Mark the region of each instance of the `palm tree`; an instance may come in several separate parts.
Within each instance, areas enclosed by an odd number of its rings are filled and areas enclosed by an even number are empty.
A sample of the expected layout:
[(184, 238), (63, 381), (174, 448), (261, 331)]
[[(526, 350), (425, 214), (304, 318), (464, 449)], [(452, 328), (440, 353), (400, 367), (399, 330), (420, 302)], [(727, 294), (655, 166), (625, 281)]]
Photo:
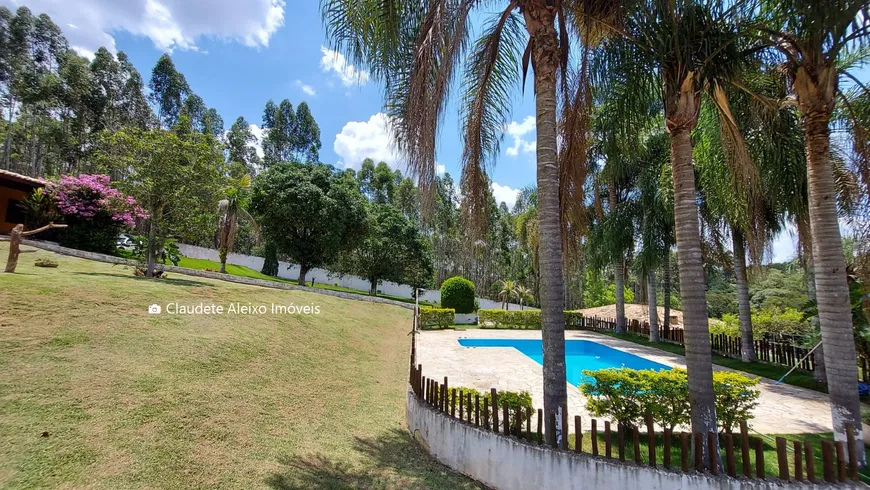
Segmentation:
[[(643, 125), (644, 112), (633, 108), (648, 106), (648, 97), (655, 96), (661, 100), (670, 143), (676, 239), (685, 329), (686, 361), (689, 379), (692, 430), (704, 433), (717, 431), (712, 380), (712, 365), (700, 233), (700, 228), (692, 151), (691, 133), (697, 124), (702, 92), (712, 93), (738, 73), (746, 57), (734, 41), (739, 38), (738, 28), (751, 5), (743, 1), (727, 2), (723, 0), (647, 0), (631, 5), (620, 19), (621, 23), (606, 26), (620, 36), (606, 45), (600, 63), (592, 72), (598, 74), (597, 84), (624, 84), (629, 88), (618, 103), (624, 117), (620, 122), (628, 129)], [(727, 114), (726, 101), (714, 97), (718, 109)], [(707, 455), (707, 443), (702, 442), (701, 453)]]
[(498, 296), (502, 302), (502, 309), (508, 309), (508, 304), (511, 299), (516, 298), (517, 294), (517, 285), (514, 281), (508, 280), (500, 280), (495, 287), (499, 289)]
[(534, 296), (532, 290), (520, 284), (516, 285), (516, 296), (519, 301), (522, 311), (524, 303), (534, 300)]
[[(845, 424), (852, 424), (861, 439), (860, 403), (855, 385), (857, 377), (856, 350), (853, 334), (845, 261), (838, 219), (835, 182), (831, 157), (830, 121), (838, 98), (846, 99), (839, 87), (842, 77), (864, 87), (848, 70), (867, 59), (868, 53), (863, 44), (870, 32), (870, 7), (866, 0), (787, 0), (763, 2), (776, 21), (761, 29), (771, 48), (783, 63), (791, 91), (803, 118), (807, 162), (809, 209), (818, 314), (824, 346), (824, 356), (835, 438), (839, 440), (846, 440)], [(858, 444), (858, 458), (863, 467), (865, 461), (863, 445)]]
[(218, 246), (220, 261), (220, 273), (226, 273), (226, 262), (228, 254), (233, 248), (239, 217), (249, 222), (254, 230), (255, 236), (259, 236), (259, 229), (255, 220), (245, 209), (249, 199), (248, 191), (251, 185), (251, 175), (245, 175), (235, 180), (224, 190), (226, 198), (219, 201), (218, 208), (219, 221), (218, 234)]
[[(518, 85), (528, 66), (532, 65), (536, 108), (537, 168), (540, 293), (542, 320), (544, 408), (548, 416), (567, 404), (564, 340), (564, 297), (560, 173), (569, 173), (557, 159), (557, 79), (561, 76), (566, 87), (570, 32), (567, 25), (589, 3), (581, 0), (501, 0), (495, 16), (486, 24), (479, 39), (469, 43), (471, 18), (478, 11), (492, 9), (493, 3), (470, 0), (434, 0), (430, 2), (385, 2), (378, 0), (322, 0), (322, 12), (329, 40), (355, 64), (369, 70), (372, 77), (384, 83), (387, 110), (394, 138), (422, 191), (424, 212), (431, 212), (437, 136), (451, 85), (461, 61), (466, 60), (462, 85), (461, 110), (464, 141), (462, 187), (467, 214), (480, 224), (486, 216), (486, 166), (497, 158), (503, 128), (510, 118), (511, 89)], [(561, 143), (571, 148), (576, 131)], [(561, 419), (553, 437), (561, 441)], [(566, 164), (583, 164), (582, 160), (570, 160)]]

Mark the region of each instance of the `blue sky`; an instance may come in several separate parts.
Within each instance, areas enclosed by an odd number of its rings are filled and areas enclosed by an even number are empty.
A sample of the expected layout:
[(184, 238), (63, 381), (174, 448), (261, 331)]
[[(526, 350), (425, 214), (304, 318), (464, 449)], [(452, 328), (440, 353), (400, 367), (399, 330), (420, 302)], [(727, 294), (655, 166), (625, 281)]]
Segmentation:
[[(317, 0), (197, 0), (0, 0), (0, 4), (15, 8), (25, 4), (36, 14), (46, 12), (63, 30), (73, 47), (86, 57), (102, 46), (125, 51), (146, 80), (159, 56), (168, 51), (194, 91), (221, 114), (227, 128), (240, 116), (255, 125), (261, 124), (263, 108), (268, 99), (289, 99), (294, 105), (306, 100), (321, 129), (321, 161), (339, 166), (356, 166), (365, 157), (386, 161), (396, 168), (402, 168), (401, 159), (390, 147), (380, 114), (382, 103), (381, 88), (357, 67), (349, 66), (340, 55), (325, 51), (327, 45)], [(513, 106), (512, 122), (507, 126), (499, 158), (491, 173), (496, 198), (512, 205), (518, 189), (535, 183), (535, 156), (534, 103), (528, 88), (524, 96), (517, 90)], [(437, 162), (458, 180), (462, 151), (455, 97), (447, 111), (439, 141)], [(773, 244), (774, 260), (785, 260), (794, 256), (793, 238), (784, 232)]]

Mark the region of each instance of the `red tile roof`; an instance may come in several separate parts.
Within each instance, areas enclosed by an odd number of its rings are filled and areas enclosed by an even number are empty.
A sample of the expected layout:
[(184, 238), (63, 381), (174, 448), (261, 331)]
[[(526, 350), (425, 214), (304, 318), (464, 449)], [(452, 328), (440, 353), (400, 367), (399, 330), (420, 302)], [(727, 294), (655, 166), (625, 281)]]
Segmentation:
[(41, 187), (47, 184), (48, 181), (38, 178), (31, 177), (16, 173), (5, 170), (0, 169), (0, 180), (6, 179), (21, 183), (33, 185), (35, 187)]

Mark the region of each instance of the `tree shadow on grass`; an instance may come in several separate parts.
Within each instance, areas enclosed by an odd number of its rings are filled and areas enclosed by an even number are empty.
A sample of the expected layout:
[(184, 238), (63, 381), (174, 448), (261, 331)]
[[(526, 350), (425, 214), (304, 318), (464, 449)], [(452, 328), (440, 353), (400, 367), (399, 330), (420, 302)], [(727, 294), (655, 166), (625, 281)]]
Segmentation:
[(277, 490), (328, 489), (334, 490), (369, 489), (422, 489), (437, 488), (476, 489), (487, 488), (480, 484), (451, 470), (426, 454), (405, 431), (393, 429), (375, 438), (354, 438), (352, 450), (361, 456), (362, 462), (353, 464), (320, 454), (304, 456), (282, 457), (277, 461), (286, 469), (267, 478), (265, 483), (271, 488)]
[(165, 278), (148, 278), (140, 276), (136, 276), (131, 274), (111, 273), (85, 272), (72, 272), (73, 274), (91, 276), (100, 276), (120, 278), (138, 281), (160, 281), (160, 283), (183, 286), (213, 287), (213, 284), (187, 279), (181, 279), (169, 277)]

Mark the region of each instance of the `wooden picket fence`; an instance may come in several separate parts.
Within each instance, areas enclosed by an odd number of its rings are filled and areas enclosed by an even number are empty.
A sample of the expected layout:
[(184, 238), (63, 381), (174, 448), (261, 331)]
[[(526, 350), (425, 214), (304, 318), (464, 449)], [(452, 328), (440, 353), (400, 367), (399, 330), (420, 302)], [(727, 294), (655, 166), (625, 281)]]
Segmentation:
[[(804, 371), (811, 371), (815, 368), (814, 353), (807, 356), (809, 349), (782, 342), (776, 342), (758, 338), (754, 343), (756, 354), (760, 361), (797, 368)], [(710, 333), (711, 351), (728, 357), (741, 358), (742, 344), (739, 337)], [(577, 316), (569, 319), (566, 323), (566, 329), (573, 330), (579, 330), (616, 331), (616, 320), (594, 317), (583, 317)], [(684, 345), (684, 330), (671, 328), (666, 331), (660, 324), (659, 329), (661, 340), (680, 345)], [(648, 322), (642, 322), (635, 319), (626, 321), (626, 332), (648, 337), (650, 329)], [(864, 382), (870, 383), (870, 363), (866, 357), (860, 355), (858, 362), (860, 379)]]

